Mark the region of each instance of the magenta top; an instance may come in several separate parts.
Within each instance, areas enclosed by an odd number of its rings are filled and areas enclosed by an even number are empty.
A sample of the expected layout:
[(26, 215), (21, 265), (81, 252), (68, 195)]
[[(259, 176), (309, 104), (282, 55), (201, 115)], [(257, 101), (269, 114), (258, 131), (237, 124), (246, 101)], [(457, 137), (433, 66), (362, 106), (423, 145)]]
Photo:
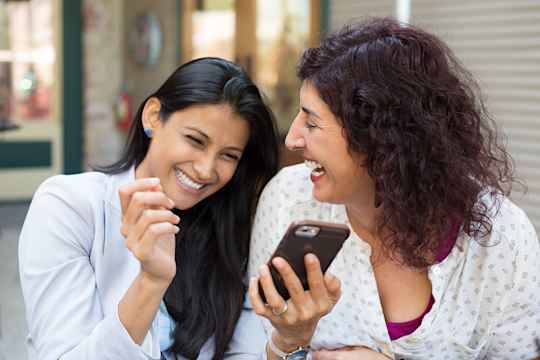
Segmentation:
[[(387, 329), (391, 340), (395, 340), (399, 338), (412, 333), (421, 325), (423, 318), (431, 309), (435, 301), (433, 295), (431, 295), (429, 302), (424, 312), (418, 317), (412, 320), (404, 322), (386, 322)], [(436, 260), (440, 263), (449, 255), (457, 239), (459, 231), (460, 223), (456, 221), (451, 227), (445, 240), (442, 245)]]

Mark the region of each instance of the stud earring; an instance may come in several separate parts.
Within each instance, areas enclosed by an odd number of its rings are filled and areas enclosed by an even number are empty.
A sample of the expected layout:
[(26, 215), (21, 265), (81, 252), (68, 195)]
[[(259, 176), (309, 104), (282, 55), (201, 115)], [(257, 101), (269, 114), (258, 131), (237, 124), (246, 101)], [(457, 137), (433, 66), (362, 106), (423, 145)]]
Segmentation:
[(153, 132), (151, 128), (144, 128), (144, 132), (148, 138), (152, 138)]

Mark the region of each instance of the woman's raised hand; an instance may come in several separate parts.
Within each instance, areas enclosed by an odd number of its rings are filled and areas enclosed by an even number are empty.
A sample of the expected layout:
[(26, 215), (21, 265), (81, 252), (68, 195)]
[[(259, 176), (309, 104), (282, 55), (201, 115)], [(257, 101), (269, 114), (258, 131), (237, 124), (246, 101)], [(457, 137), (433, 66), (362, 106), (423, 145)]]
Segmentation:
[(174, 206), (173, 201), (166, 196), (157, 178), (144, 178), (123, 186), (118, 190), (122, 209), (122, 220), (121, 233), (126, 239), (125, 245), (141, 263), (141, 273), (153, 280), (168, 286), (176, 274), (175, 251), (175, 235), (180, 230), (177, 225), (181, 219), (171, 211)]
[[(302, 346), (308, 345), (314, 333), (320, 318), (329, 313), (338, 301), (341, 295), (341, 287), (339, 279), (328, 273), (323, 275), (318, 258), (312, 254), (307, 254), (304, 259), (308, 277), (309, 291), (304, 291), (301, 282), (289, 264), (282, 258), (277, 257), (272, 260), (272, 264), (280, 274), (291, 296), (287, 302), (280, 296), (275, 287), (267, 265), (263, 265), (259, 270), (259, 278), (252, 278), (250, 282), (249, 297), (254, 310), (258, 315), (263, 316), (271, 321), (275, 330), (273, 337), (274, 343), (283, 351), (290, 351)], [(259, 294), (258, 282), (260, 282), (268, 304), (264, 304)]]

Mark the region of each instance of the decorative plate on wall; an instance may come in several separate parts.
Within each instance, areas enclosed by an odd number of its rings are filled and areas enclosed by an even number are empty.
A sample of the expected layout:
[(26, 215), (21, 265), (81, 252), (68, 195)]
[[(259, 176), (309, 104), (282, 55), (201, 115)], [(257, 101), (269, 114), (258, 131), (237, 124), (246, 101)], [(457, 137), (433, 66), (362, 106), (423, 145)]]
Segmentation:
[(146, 13), (137, 16), (135, 22), (134, 26), (130, 35), (130, 48), (133, 58), (137, 64), (148, 66), (156, 64), (160, 58), (162, 47), (162, 34), (161, 25), (158, 16), (153, 13)]

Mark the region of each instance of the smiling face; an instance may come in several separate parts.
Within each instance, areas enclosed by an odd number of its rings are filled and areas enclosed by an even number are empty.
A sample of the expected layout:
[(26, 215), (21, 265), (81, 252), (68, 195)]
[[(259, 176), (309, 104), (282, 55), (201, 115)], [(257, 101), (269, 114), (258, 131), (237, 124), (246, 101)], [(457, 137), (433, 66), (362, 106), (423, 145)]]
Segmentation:
[(301, 151), (306, 165), (312, 169), (311, 178), (313, 185), (313, 195), (318, 201), (350, 205), (361, 205), (374, 206), (374, 182), (361, 165), (365, 155), (353, 154), (349, 151), (343, 127), (324, 101), (320, 98), (316, 89), (309, 81), (304, 81), (300, 91), (300, 110), (293, 122), (286, 137), (286, 144), (289, 149)]
[(176, 208), (186, 210), (223, 188), (233, 176), (249, 138), (250, 131), (248, 122), (236, 114), (228, 104), (210, 105), (194, 105), (171, 114), (164, 123), (159, 117), (160, 104), (158, 98), (152, 98), (147, 101), (143, 111), (142, 121), (145, 128), (151, 128), (153, 133), (147, 155), (136, 170), (136, 178), (151, 177), (158, 177), (166, 195), (174, 201)]

